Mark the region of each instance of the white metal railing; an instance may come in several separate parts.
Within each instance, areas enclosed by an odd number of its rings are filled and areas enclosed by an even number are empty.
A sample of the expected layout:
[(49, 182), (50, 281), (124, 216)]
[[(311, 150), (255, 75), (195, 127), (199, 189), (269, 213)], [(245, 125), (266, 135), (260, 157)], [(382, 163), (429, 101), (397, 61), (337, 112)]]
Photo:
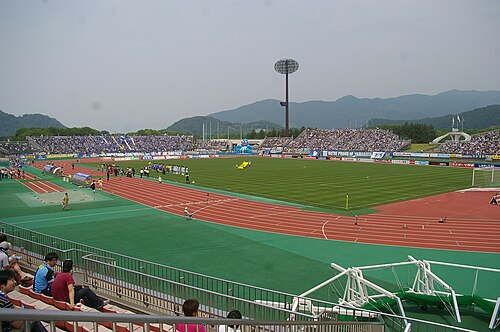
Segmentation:
[[(183, 301), (187, 298), (197, 298), (202, 304), (199, 311), (211, 317), (225, 317), (228, 311), (236, 309), (251, 319), (281, 322), (294, 320), (300, 322), (316, 322), (323, 321), (331, 323), (342, 320), (357, 321), (363, 324), (370, 322), (383, 322), (389, 331), (402, 331), (410, 327), (414, 331), (424, 330), (443, 331), (469, 331), (459, 328), (415, 319), (354, 308), (320, 300), (279, 292), (207, 276), (148, 262), (72, 242), (0, 222), (0, 232), (6, 233), (14, 240), (14, 249), (20, 251), (32, 267), (38, 266), (47, 252), (57, 252), (61, 258), (72, 258), (76, 263), (74, 269), (85, 274), (85, 282), (102, 294), (113, 300), (117, 299), (145, 312), (173, 315), (178, 315)], [(316, 309), (314, 313), (293, 310), (292, 305), (296, 301), (309, 303)], [(256, 302), (260, 299), (265, 299), (271, 302), (284, 303), (282, 307), (273, 306)], [(159, 277), (163, 272), (167, 277)], [(334, 314), (339, 311), (347, 314)], [(127, 262), (126, 257), (132, 261)]]
[[(355, 322), (329, 322), (321, 321), (317, 322), (281, 321), (262, 321), (246, 319), (239, 320), (223, 318), (222, 319), (189, 317), (163, 316), (128, 314), (95, 313), (87, 312), (72, 312), (40, 310), (1, 309), (0, 314), (0, 320), (9, 320), (13, 321), (20, 320), (27, 322), (42, 321), (49, 323), (49, 332), (55, 332), (57, 324), (63, 321), (72, 323), (74, 331), (78, 331), (80, 327), (85, 326), (85, 330), (97, 331), (100, 323), (113, 322), (113, 329), (115, 331), (118, 323), (132, 331), (138, 326), (142, 326), (145, 331), (151, 331), (153, 326), (159, 331), (168, 332), (176, 331), (176, 326), (181, 325), (194, 324), (198, 326), (203, 325), (207, 331), (218, 331), (221, 326), (223, 331), (229, 331), (228, 326), (240, 325), (237, 331), (245, 332), (262, 331), (287, 331), (342, 332), (346, 331), (359, 332), (384, 332), (384, 323), (380, 322), (365, 323)], [(26, 328), (31, 324), (25, 324)]]

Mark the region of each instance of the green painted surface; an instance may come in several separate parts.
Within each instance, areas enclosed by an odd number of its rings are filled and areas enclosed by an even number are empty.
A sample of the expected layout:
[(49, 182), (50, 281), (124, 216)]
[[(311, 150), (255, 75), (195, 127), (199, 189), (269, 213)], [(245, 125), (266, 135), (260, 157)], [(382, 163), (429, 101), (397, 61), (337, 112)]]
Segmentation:
[[(159, 211), (107, 193), (97, 193), (104, 199), (83, 201), (78, 204), (70, 204), (70, 211), (62, 211), (59, 204), (38, 206), (30, 206), (23, 197), (32, 194), (30, 190), (14, 179), (0, 182), (0, 220), (48, 234), (150, 261), (223, 278), (291, 293), (300, 293), (333, 276), (334, 272), (328, 264), (334, 262), (345, 267), (368, 265), (404, 261), (409, 254), (418, 259), (426, 259), (472, 265), (479, 265), (500, 268), (500, 255), (494, 254), (381, 246), (282, 235), (242, 229), (199, 221), (187, 222), (182, 217)], [(407, 269), (384, 269), (367, 274), (369, 278), (392, 290), (398, 290), (398, 283), (405, 287), (411, 284), (412, 270)], [(449, 268), (436, 268), (435, 272), (460, 292), (471, 294), (475, 273), (461, 273)], [(499, 281), (494, 274), (479, 274), (477, 286), (478, 295), (490, 297), (500, 296)], [(337, 284), (312, 294), (336, 302), (341, 284)], [(90, 189), (78, 189), (55, 178), (46, 177), (46, 179), (67, 187), (71, 195), (93, 196)], [(464, 174), (453, 173), (451, 177), (460, 182)], [(272, 192), (276, 183), (262, 185)], [(196, 167), (186, 164), (195, 175)], [(330, 165), (335, 163), (321, 161), (317, 164)], [(402, 166), (411, 169), (422, 169), (418, 167)], [(416, 312), (415, 316), (428, 314)], [(308, 168), (310, 161), (303, 161)], [(416, 174), (417, 179), (424, 175)], [(235, 164), (233, 159), (228, 165)]]
[[(469, 187), (473, 172), (469, 169), (432, 166), (396, 165), (315, 160), (248, 157), (236, 158), (207, 158), (158, 161), (166, 164), (170, 163), (189, 167), (190, 179), (198, 186), (266, 198), (335, 211), (346, 209), (346, 193), (349, 193), (349, 206), (347, 210), (357, 210), (379, 205), (452, 191)], [(123, 167), (133, 167), (137, 170), (149, 163), (144, 161), (115, 162)], [(184, 183), (184, 177), (180, 175), (165, 174), (164, 180)], [(234, 167), (243, 160), (251, 160), (251, 167), (241, 170)], [(157, 179), (157, 173), (153, 170), (150, 178)], [(93, 164), (95, 168), (101, 164)]]

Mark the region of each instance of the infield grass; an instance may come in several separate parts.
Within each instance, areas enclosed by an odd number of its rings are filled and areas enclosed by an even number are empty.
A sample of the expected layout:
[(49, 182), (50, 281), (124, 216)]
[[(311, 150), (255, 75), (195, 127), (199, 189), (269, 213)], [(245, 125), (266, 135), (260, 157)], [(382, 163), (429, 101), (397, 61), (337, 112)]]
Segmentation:
[[(251, 157), (235, 157), (233, 158), (202, 158), (153, 161), (158, 163), (182, 165), (189, 168), (190, 180), (195, 182), (189, 186), (210, 188), (261, 197), (339, 212), (355, 211), (359, 212), (380, 205), (448, 192), (470, 187), (472, 174), (470, 169), (446, 167), (387, 164), (337, 161)], [(140, 169), (150, 162), (144, 161), (115, 162), (122, 167), (135, 167), (137, 176)], [(185, 180), (181, 175), (165, 174), (162, 179), (184, 184)], [(251, 166), (242, 170), (235, 168), (244, 161), (251, 161)], [(152, 170), (150, 178), (155, 179), (160, 173)], [(348, 207), (345, 206), (348, 193)]]

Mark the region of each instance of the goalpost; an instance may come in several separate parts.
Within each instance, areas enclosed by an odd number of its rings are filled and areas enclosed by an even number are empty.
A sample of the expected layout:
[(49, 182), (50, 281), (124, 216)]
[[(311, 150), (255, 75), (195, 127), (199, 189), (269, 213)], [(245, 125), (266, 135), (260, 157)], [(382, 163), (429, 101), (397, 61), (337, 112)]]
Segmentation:
[(474, 168), (472, 178), (472, 187), (494, 187), (500, 185), (500, 169), (496, 169), (496, 167), (486, 167), (482, 168)]

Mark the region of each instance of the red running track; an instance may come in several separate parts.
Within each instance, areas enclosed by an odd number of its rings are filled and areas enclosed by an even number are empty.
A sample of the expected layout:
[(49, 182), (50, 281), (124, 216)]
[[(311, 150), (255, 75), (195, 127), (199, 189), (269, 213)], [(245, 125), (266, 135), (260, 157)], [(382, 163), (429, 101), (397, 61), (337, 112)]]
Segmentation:
[(27, 172), (25, 172), (25, 175), (24, 180), (28, 180), (26, 181), (22, 181), (21, 183), (33, 191), (40, 194), (52, 192), (61, 192), (65, 191), (65, 189), (55, 184), (48, 181), (41, 181), (37, 180), (40, 179), (34, 175)]
[[(455, 192), (376, 207), (381, 212), (355, 217), (338, 215), (321, 212), (305, 211), (295, 207), (253, 201), (226, 195), (206, 192), (201, 189), (174, 185), (137, 178), (113, 177), (106, 182), (104, 172), (76, 166), (71, 172), (84, 172), (104, 179), (104, 190), (133, 201), (173, 214), (182, 215), (185, 207), (199, 220), (255, 230), (307, 237), (364, 243), (423, 248), (500, 253), (500, 207), (487, 204), (492, 192)], [(65, 170), (72, 169), (68, 160)], [(446, 216), (444, 223), (438, 221)]]

